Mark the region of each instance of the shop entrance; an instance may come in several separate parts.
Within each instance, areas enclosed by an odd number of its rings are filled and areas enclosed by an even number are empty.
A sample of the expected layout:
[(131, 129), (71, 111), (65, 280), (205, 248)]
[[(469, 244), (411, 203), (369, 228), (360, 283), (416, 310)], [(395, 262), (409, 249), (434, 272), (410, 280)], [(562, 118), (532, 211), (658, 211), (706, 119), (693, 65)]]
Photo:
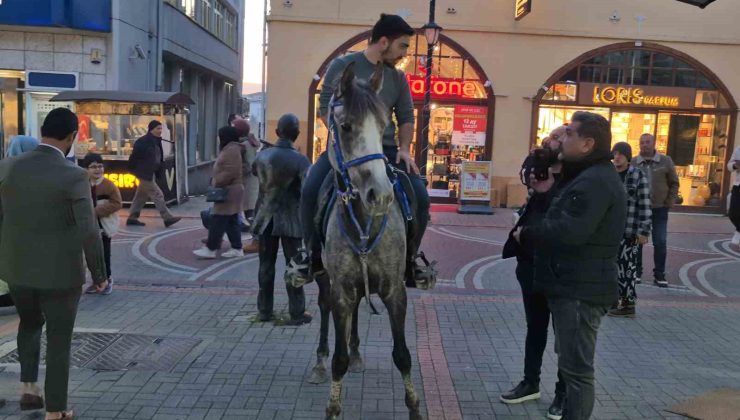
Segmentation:
[[(480, 66), (464, 48), (446, 36), (441, 35), (439, 44), (435, 47), (432, 66), (431, 97), (431, 114), (426, 168), (421, 168), (428, 181), (428, 189), (434, 203), (453, 203), (458, 201), (461, 164), (464, 160), (491, 160), (494, 106), (494, 97), (492, 87)], [(423, 112), (423, 102), (426, 89), (424, 74), (427, 47), (424, 35), (416, 35), (411, 38), (409, 54), (395, 67), (406, 74), (414, 103), (415, 126), (411, 152), (418, 164), (422, 153), (418, 146), (423, 130), (420, 119)], [(326, 150), (328, 130), (318, 118), (319, 96), (324, 80), (317, 77), (309, 91), (309, 114), (311, 118), (308, 129), (308, 155), (313, 161)], [(352, 39), (336, 50), (324, 63), (317, 74), (322, 77), (331, 61), (336, 57), (348, 53), (363, 51), (368, 46), (369, 31)], [(463, 133), (463, 120), (468, 121)]]
[(722, 212), (729, 187), (729, 175), (725, 167), (726, 160), (734, 148), (735, 127), (737, 107), (731, 95), (719, 79), (702, 64), (680, 52), (655, 44), (647, 44), (637, 49), (632, 42), (610, 46), (585, 54), (561, 69), (544, 85), (549, 87), (535, 98), (535, 116), (532, 139), (537, 144), (554, 128), (570, 120), (573, 113), (579, 110), (591, 111), (602, 115), (611, 122), (612, 142), (627, 142), (632, 146), (634, 156), (639, 155), (639, 139), (642, 134), (654, 134), (658, 152), (670, 156), (675, 164), (680, 181), (679, 196), (676, 202), (686, 210)]

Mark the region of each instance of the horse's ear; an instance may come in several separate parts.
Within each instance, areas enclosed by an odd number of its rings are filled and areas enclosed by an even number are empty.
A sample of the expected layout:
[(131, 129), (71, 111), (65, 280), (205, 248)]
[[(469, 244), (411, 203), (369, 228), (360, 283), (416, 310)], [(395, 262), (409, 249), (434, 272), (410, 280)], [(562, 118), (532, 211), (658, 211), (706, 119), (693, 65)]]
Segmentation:
[(379, 94), (381, 90), (383, 85), (384, 65), (382, 61), (379, 61), (376, 65), (375, 71), (371, 77), (370, 82), (370, 86), (372, 90)]
[(352, 88), (352, 84), (354, 80), (355, 76), (354, 71), (354, 67), (355, 63), (351, 61), (347, 66), (344, 71), (340, 82), (337, 96), (340, 97), (347, 92), (351, 92)]

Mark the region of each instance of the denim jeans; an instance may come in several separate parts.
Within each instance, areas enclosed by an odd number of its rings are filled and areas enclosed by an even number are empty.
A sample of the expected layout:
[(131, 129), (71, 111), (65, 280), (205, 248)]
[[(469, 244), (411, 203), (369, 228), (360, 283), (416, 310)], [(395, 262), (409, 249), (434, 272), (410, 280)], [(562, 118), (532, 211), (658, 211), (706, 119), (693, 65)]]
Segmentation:
[[(654, 247), (654, 274), (656, 277), (660, 276), (665, 277), (665, 272), (667, 252), (667, 234), (668, 208), (652, 208), (652, 239)], [(636, 277), (641, 278), (643, 274), (643, 246), (639, 244), (638, 249)]]
[(595, 397), (594, 382), (594, 358), (598, 331), (602, 318), (607, 312), (608, 306), (593, 305), (584, 301), (567, 298), (549, 296), (548, 301), (550, 310), (552, 314), (555, 334), (555, 350), (558, 355), (558, 367), (566, 386), (566, 405), (564, 419), (571, 420), (589, 420), (593, 411)]
[[(320, 253), (319, 245), (315, 239), (314, 217), (317, 211), (319, 191), (323, 182), (332, 168), (327, 154), (325, 151), (310, 168), (304, 182), (302, 189), (300, 208), (301, 221), (306, 247)], [(419, 226), (417, 238), (412, 245), (417, 252), (429, 220), (430, 201), (424, 179), (417, 175), (409, 175), (413, 187), (417, 203), (416, 219)], [(389, 162), (395, 166), (398, 148), (384, 147), (383, 151)], [(399, 169), (405, 171), (404, 165), (399, 165)]]
[[(532, 285), (534, 277), (534, 269), (532, 265), (525, 262), (519, 262), (515, 271), (521, 287), (527, 327), (525, 343), (524, 380), (531, 384), (539, 385), (543, 356), (547, 343), (550, 320), (550, 312), (546, 296), (542, 293), (533, 290)], [(565, 394), (565, 385), (561, 373), (558, 371), (558, 380), (555, 389), (556, 394)]]

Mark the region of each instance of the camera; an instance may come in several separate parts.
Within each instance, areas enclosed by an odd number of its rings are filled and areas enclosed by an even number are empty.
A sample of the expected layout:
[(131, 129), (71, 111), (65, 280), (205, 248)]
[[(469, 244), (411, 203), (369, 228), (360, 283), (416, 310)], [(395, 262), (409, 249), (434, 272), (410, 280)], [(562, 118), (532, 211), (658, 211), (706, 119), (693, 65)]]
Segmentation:
[(558, 151), (554, 151), (548, 148), (537, 148), (529, 154), (522, 165), (520, 172), (520, 180), (525, 186), (529, 186), (531, 175), (537, 180), (541, 182), (549, 178), (549, 168), (553, 165), (558, 162)]

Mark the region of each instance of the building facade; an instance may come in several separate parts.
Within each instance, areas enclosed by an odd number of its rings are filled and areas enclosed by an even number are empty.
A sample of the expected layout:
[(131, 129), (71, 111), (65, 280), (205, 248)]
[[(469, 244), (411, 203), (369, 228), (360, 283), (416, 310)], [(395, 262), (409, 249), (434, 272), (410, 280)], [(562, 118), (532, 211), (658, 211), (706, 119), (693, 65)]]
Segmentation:
[[(236, 111), (241, 92), (244, 0), (73, 0), (62, 2), (51, 0), (4, 0), (0, 6), (0, 73), (2, 109), (2, 137), (0, 148), (4, 148), (12, 135), (26, 133), (37, 137), (44, 113), (60, 104), (47, 101), (61, 90), (179, 91), (186, 93), (196, 102), (189, 109), (186, 147), (189, 187), (191, 194), (206, 189), (211, 166), (217, 153), (217, 129), (226, 123), (228, 114)], [(128, 131), (134, 136), (139, 130), (133, 129)], [(102, 121), (100, 129), (109, 122)]]
[[(639, 135), (647, 132), (656, 136), (659, 151), (671, 155), (677, 166), (681, 182), (679, 203), (687, 210), (719, 211), (730, 186), (724, 163), (738, 143), (736, 125), (740, 87), (740, 28), (733, 24), (737, 12), (731, 2), (717, 2), (703, 10), (678, 2), (559, 0), (532, 3), (532, 12), (517, 22), (514, 17), (516, 1), (461, 0), (454, 2), (437, 2), (436, 22), (445, 28), (434, 52), (431, 89), (432, 99), (427, 174), (431, 196), (438, 201), (455, 201), (459, 193), (461, 162), (473, 160), (492, 160), (493, 205), (520, 206), (522, 188), (518, 174), (523, 158), (550, 130), (568, 120), (574, 111), (581, 109), (600, 113), (611, 121), (613, 141), (629, 141), (637, 155)], [(402, 11), (395, 1), (325, 0), (309, 2), (273, 0), (270, 11), (267, 86), (267, 133), (271, 132), (280, 113), (296, 112), (304, 123), (299, 147), (312, 158), (325, 149), (327, 130), (316, 118), (317, 98), (329, 62), (341, 54), (366, 48), (370, 28), (381, 12), (404, 14), (411, 25), (419, 28), (427, 21), (429, 1), (419, 0), (404, 2)], [(418, 117), (422, 112), (426, 42), (422, 35), (413, 37), (408, 57), (397, 66), (407, 74)], [(422, 134), (421, 123), (417, 120), (415, 144)], [(464, 121), (474, 121), (472, 131), (464, 128)]]

